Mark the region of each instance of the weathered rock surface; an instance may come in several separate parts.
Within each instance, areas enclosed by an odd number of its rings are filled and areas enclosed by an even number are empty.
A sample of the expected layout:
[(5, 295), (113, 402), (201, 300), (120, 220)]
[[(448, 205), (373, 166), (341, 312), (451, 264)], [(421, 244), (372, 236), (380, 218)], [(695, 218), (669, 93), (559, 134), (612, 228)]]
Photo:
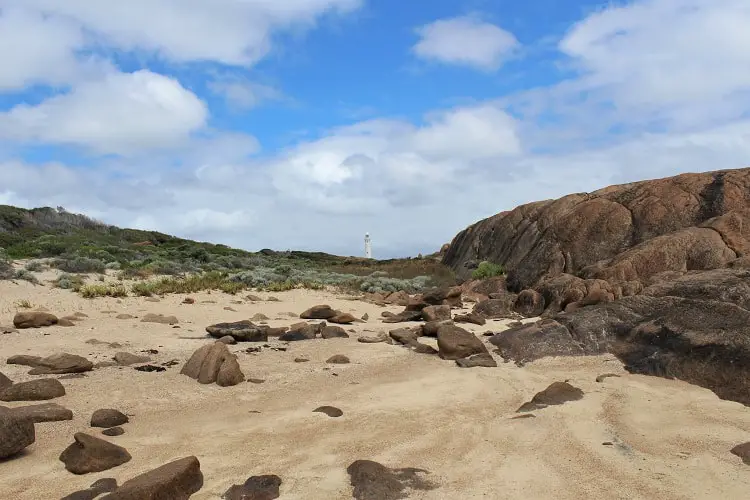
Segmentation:
[(246, 379), (240, 368), (235, 355), (230, 352), (224, 343), (217, 341), (212, 344), (206, 345), (196, 350), (182, 369), (180, 373), (197, 380), (202, 384), (208, 384), (215, 383), (223, 387), (236, 385)]
[(346, 356), (344, 355), (339, 354), (331, 356), (329, 359), (327, 359), (326, 363), (331, 364), (348, 364), (350, 363), (350, 359)]
[(520, 292), (516, 298), (512, 310), (526, 317), (534, 317), (539, 316), (545, 311), (545, 300), (542, 294), (535, 290), (526, 289)]
[(28, 373), (32, 375), (55, 374), (80, 373), (93, 370), (93, 363), (84, 357), (67, 353), (60, 353), (35, 360), (31, 359), (27, 360), (28, 364), (34, 368)]
[(279, 489), (282, 483), (281, 477), (274, 475), (262, 475), (258, 476), (252, 476), (245, 481), (243, 485), (234, 485), (227, 490), (222, 497), (222, 499), (229, 500), (273, 500), (279, 498), (280, 494)]
[(200, 461), (194, 456), (190, 456), (166, 464), (137, 476), (125, 482), (113, 492), (100, 498), (103, 500), (188, 500), (190, 496), (199, 491), (203, 485), (203, 475), (200, 469)]
[(114, 426), (116, 427), (107, 428), (102, 431), (102, 434), (106, 436), (114, 437), (123, 435), (125, 432), (123, 428), (119, 426)]
[(0, 373), (0, 392), (1, 392), (8, 387), (9, 387), (13, 384), (12, 380), (5, 375), (1, 372)]
[(472, 313), (457, 315), (452, 319), (457, 323), (469, 323), (479, 325), (481, 326), (486, 324), (486, 319), (482, 315), (472, 312)]
[(381, 332), (376, 335), (359, 337), (357, 340), (362, 343), (383, 343), (389, 341), (389, 336), (385, 332)]
[(567, 402), (581, 400), (584, 395), (583, 391), (573, 386), (566, 382), (555, 382), (539, 393), (538, 393), (528, 402), (522, 405), (517, 412), (528, 412), (543, 409), (551, 405), (561, 405)]
[(488, 319), (496, 319), (515, 318), (516, 314), (513, 310), (514, 296), (508, 294), (506, 297), (500, 298), (483, 300), (475, 305), (472, 311), (475, 314)]
[(7, 407), (0, 406), (0, 459), (11, 457), (35, 442), (35, 431), (34, 422), (30, 419), (25, 418)]
[(316, 305), (300, 314), (300, 318), (305, 319), (310, 319), (327, 320), (336, 316), (337, 316), (338, 312), (333, 310), (329, 305)]
[(65, 387), (56, 379), (50, 378), (17, 383), (0, 392), (0, 400), (5, 401), (36, 401), (53, 399), (65, 395)]
[(206, 327), (206, 331), (213, 337), (219, 339), (226, 336), (230, 336), (239, 342), (268, 342), (268, 327), (261, 325), (255, 325), (252, 321), (246, 320), (236, 322), (220, 323)]
[(329, 322), (337, 324), (349, 324), (353, 323), (357, 321), (356, 317), (349, 313), (340, 313), (328, 319)]
[(141, 322), (146, 322), (162, 324), (173, 325), (179, 323), (179, 321), (176, 317), (171, 315), (167, 316), (162, 314), (147, 313), (141, 320)]
[(455, 360), (468, 357), (477, 354), (483, 354), (488, 352), (486, 346), (474, 334), (455, 325), (444, 325), (439, 327), (437, 335), (439, 355), (442, 359), (451, 360)]
[(337, 326), (329, 325), (323, 328), (321, 332), (322, 339), (341, 338), (349, 338), (349, 334), (341, 327)]
[(90, 420), (90, 425), (93, 427), (108, 428), (122, 425), (128, 422), (129, 420), (128, 416), (116, 409), (99, 409), (94, 411)]
[(438, 321), (451, 320), (451, 310), (450, 306), (444, 305), (433, 305), (425, 307), (422, 311), (422, 316), (423, 320), (427, 322)]
[(22, 418), (28, 419), (35, 423), (53, 422), (71, 420), (73, 419), (73, 411), (54, 403), (40, 404), (17, 407), (12, 409), (13, 413)]
[(13, 323), (15, 327), (19, 329), (38, 328), (51, 326), (57, 324), (59, 320), (55, 315), (46, 312), (32, 311), (28, 311), (26, 312), (19, 312), (14, 316)]
[(750, 465), (750, 442), (745, 442), (747, 443), (740, 444), (736, 446), (731, 449), (731, 453), (741, 458), (746, 465)]
[(353, 497), (358, 500), (398, 500), (408, 497), (408, 489), (415, 490), (431, 490), (437, 488), (434, 484), (423, 477), (428, 471), (422, 469), (412, 468), (391, 469), (374, 461), (366, 460), (357, 460), (347, 467), (347, 471), (350, 476), (350, 482), (354, 488)]
[(112, 478), (105, 478), (95, 481), (87, 490), (79, 490), (64, 497), (60, 500), (92, 500), (103, 494), (117, 490), (117, 481)]
[(151, 361), (150, 356), (138, 355), (126, 352), (119, 352), (114, 355), (113, 359), (116, 363), (121, 366), (128, 366), (136, 364), (147, 363)]
[(75, 474), (83, 474), (107, 470), (128, 462), (132, 458), (126, 449), (102, 439), (81, 432), (74, 434), (74, 443), (67, 447), (61, 454), (59, 458), (65, 465), (66, 469)]
[(322, 406), (313, 410), (313, 412), (322, 413), (326, 414), (328, 416), (333, 418), (337, 418), (343, 415), (343, 411), (337, 407), (329, 406)]
[(457, 365), (462, 368), (483, 367), (497, 367), (497, 363), (494, 359), (490, 353), (482, 353), (478, 354), (472, 355), (468, 357), (455, 360)]

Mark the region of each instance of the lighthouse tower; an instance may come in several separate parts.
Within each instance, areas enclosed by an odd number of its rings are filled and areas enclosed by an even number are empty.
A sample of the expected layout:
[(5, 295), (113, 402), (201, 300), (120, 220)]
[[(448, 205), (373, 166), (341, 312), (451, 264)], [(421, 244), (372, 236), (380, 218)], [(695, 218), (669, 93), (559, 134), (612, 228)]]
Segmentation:
[(368, 259), (372, 258), (371, 238), (370, 237), (369, 233), (366, 233), (364, 243), (365, 241), (365, 258), (369, 258)]

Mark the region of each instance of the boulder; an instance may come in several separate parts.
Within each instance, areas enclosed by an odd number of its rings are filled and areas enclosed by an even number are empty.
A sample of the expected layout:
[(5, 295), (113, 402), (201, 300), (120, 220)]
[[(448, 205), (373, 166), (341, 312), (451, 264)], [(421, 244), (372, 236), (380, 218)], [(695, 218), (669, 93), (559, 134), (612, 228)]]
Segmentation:
[(422, 316), (423, 320), (427, 322), (451, 320), (451, 310), (450, 306), (444, 305), (433, 305), (425, 307), (422, 311)]
[(196, 350), (182, 369), (180, 373), (197, 380), (202, 384), (207, 384), (216, 383), (222, 386), (228, 386), (235, 385), (246, 379), (240, 368), (235, 355), (230, 352), (224, 343), (217, 341), (212, 344), (206, 345)]
[(206, 331), (213, 337), (219, 339), (226, 336), (230, 336), (239, 342), (268, 342), (268, 329), (254, 324), (248, 320), (241, 321), (228, 323), (219, 323), (206, 327)]
[(487, 349), (480, 339), (475, 336), (474, 334), (454, 325), (444, 325), (439, 327), (437, 335), (439, 355), (442, 359), (453, 360), (464, 358), (477, 354), (487, 354)]
[(333, 310), (330, 306), (326, 305), (316, 305), (300, 314), (300, 318), (305, 319), (310, 319), (327, 320), (336, 316), (337, 316), (338, 312)]
[(280, 336), (280, 340), (311, 340), (322, 334), (327, 325), (326, 322), (316, 323), (315, 324), (302, 322), (290, 326), (289, 331)]
[(349, 313), (340, 313), (328, 319), (329, 322), (337, 324), (350, 324), (358, 321), (356, 317)]
[(440, 326), (447, 325), (454, 325), (454, 321), (450, 320), (443, 321), (428, 322), (422, 325), (421, 326), (421, 335), (428, 337), (437, 337), (437, 333)]
[(116, 427), (107, 428), (102, 431), (103, 435), (111, 437), (115, 437), (123, 435), (125, 432), (123, 428), (119, 426), (114, 426)]
[(486, 319), (481, 315), (477, 313), (472, 312), (467, 314), (456, 315), (453, 319), (457, 323), (469, 323), (478, 325), (482, 326), (486, 324)]
[(73, 419), (73, 411), (54, 403), (41, 404), (16, 407), (12, 409), (13, 413), (22, 418), (28, 419), (35, 423), (65, 421)]
[(480, 302), (475, 305), (472, 311), (474, 313), (488, 319), (512, 319), (516, 317), (515, 313), (513, 313), (513, 307), (514, 297), (510, 295), (504, 298), (492, 299), (488, 299)]
[(28, 373), (32, 375), (55, 374), (80, 373), (91, 371), (94, 366), (92, 362), (81, 356), (65, 353), (61, 353), (42, 358), (35, 362), (34, 368)]
[(273, 500), (279, 498), (280, 494), (279, 489), (282, 482), (281, 477), (274, 475), (262, 475), (260, 476), (252, 476), (245, 481), (243, 485), (234, 485), (227, 490), (222, 497), (224, 500)]
[(137, 476), (125, 482), (113, 492), (101, 498), (101, 500), (187, 500), (203, 487), (203, 477), (200, 467), (200, 461), (194, 456), (189, 456), (166, 464)]
[(414, 329), (402, 328), (397, 329), (389, 331), (389, 336), (400, 344), (408, 346), (413, 344), (418, 341), (419, 335)]
[(15, 355), (7, 358), (6, 363), (11, 364), (26, 366), (34, 367), (38, 366), (42, 358), (38, 356), (24, 355)]
[(122, 425), (128, 422), (129, 420), (128, 416), (116, 409), (99, 409), (94, 411), (90, 420), (91, 427), (109, 428)]
[(329, 325), (330, 326), (325, 326), (322, 330), (321, 335), (323, 339), (340, 338), (349, 338), (349, 334), (342, 328), (337, 326), (333, 326)]
[(388, 323), (414, 322), (422, 320), (422, 313), (421, 309), (419, 310), (406, 310), (400, 313), (390, 316), (384, 317), (383, 322)]
[(55, 315), (46, 312), (32, 311), (28, 311), (26, 312), (18, 312), (14, 317), (13, 323), (15, 327), (19, 329), (38, 328), (51, 326), (57, 324), (59, 320)]
[(126, 449), (102, 439), (81, 432), (74, 434), (74, 442), (61, 453), (59, 460), (63, 462), (67, 470), (75, 474), (83, 474), (108, 470), (130, 461), (132, 457)]
[(39, 379), (15, 384), (7, 388), (0, 393), (0, 400), (5, 401), (36, 401), (53, 399), (65, 395), (65, 388), (57, 379), (51, 378)]
[(7, 407), (0, 406), (0, 459), (4, 459), (17, 454), (27, 447), (35, 442), (35, 428), (34, 423), (31, 419), (25, 418)]
[(520, 292), (513, 305), (513, 310), (525, 317), (534, 317), (539, 316), (545, 311), (545, 300), (541, 293), (534, 290), (527, 289)]

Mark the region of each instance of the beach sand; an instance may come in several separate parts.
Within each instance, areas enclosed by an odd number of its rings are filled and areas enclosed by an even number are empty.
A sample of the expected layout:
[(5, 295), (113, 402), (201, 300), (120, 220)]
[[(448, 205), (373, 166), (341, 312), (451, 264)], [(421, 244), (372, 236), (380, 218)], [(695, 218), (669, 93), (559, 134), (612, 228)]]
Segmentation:
[[(81, 378), (62, 380), (68, 394), (53, 401), (74, 411), (73, 421), (36, 424), (36, 442), (19, 456), (0, 462), (0, 499), (57, 499), (107, 476), (121, 482), (175, 459), (195, 454), (200, 461), (205, 485), (192, 499), (215, 499), (251, 475), (276, 474), (282, 478), (281, 500), (330, 500), (353, 498), (346, 467), (357, 459), (371, 459), (393, 468), (412, 467), (426, 469), (436, 489), (408, 492), (411, 499), (741, 499), (750, 497), (750, 468), (728, 450), (750, 439), (750, 410), (741, 404), (720, 400), (710, 391), (678, 381), (628, 374), (613, 356), (545, 359), (519, 367), (497, 358), (499, 367), (463, 369), (450, 362), (394, 345), (359, 343), (357, 337), (408, 325), (382, 324), (381, 311), (401, 311), (397, 306), (385, 308), (321, 291), (293, 291), (273, 294), (280, 302), (233, 303), (246, 295), (194, 293), (195, 305), (182, 304), (185, 295), (169, 295), (154, 303), (140, 297), (85, 300), (73, 292), (25, 283), (0, 282), (0, 325), (10, 325), (22, 299), (60, 316), (81, 312), (89, 316), (72, 328), (55, 326), (0, 335), (0, 371), (16, 382), (34, 379), (28, 367), (4, 364), (7, 357), (18, 354), (45, 356), (61, 352), (83, 355), (94, 362), (109, 361), (115, 352), (155, 349), (154, 365), (174, 360), (180, 363), (163, 372), (145, 373), (130, 367), (98, 368)], [(300, 322), (284, 313), (299, 313), (315, 304), (326, 304), (359, 317), (367, 313), (370, 320), (349, 327), (351, 338), (283, 343), (273, 340), (268, 345), (288, 347), (286, 351), (243, 352), (253, 344), (231, 345), (247, 378), (262, 379), (263, 383), (246, 382), (229, 388), (201, 384), (178, 372), (193, 351), (209, 342), (204, 328), (212, 323), (248, 319), (259, 312), (269, 316), (272, 327)], [(71, 443), (74, 432), (86, 432), (125, 447), (133, 457), (130, 462), (107, 471), (79, 476), (66, 471), (58, 455)], [(536, 418), (512, 419), (518, 407), (554, 381), (567, 381), (585, 392), (581, 400), (532, 412)], [(106, 438), (88, 424), (93, 410), (112, 407), (131, 415), (123, 436)], [(180, 328), (139, 321), (148, 312), (177, 316)], [(461, 325), (477, 333), (503, 330), (508, 322), (491, 320), (486, 326)], [(338, 419), (311, 411), (322, 404), (336, 406), (345, 413)], [(350, 365), (330, 365), (324, 362), (335, 353), (350, 357)], [(122, 344), (119, 348), (85, 342), (91, 339)], [(621, 375), (598, 383), (594, 379), (604, 372)], [(132, 314), (135, 319), (115, 319), (117, 314)], [(310, 359), (306, 364), (293, 362), (298, 356)], [(1, 403), (13, 407), (34, 403)]]

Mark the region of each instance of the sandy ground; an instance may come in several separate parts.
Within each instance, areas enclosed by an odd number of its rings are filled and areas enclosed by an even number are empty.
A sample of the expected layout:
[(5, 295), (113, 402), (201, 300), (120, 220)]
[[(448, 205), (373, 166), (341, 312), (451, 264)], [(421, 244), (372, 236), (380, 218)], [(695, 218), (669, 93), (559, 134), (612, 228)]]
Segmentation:
[[(368, 312), (370, 321), (352, 326), (352, 338), (290, 343), (286, 352), (264, 349), (255, 355), (243, 352), (250, 344), (232, 346), (247, 377), (265, 379), (264, 384), (244, 383), (234, 387), (205, 386), (179, 373), (181, 364), (160, 373), (141, 373), (130, 367), (100, 368), (83, 378), (62, 380), (68, 395), (52, 401), (74, 410), (73, 421), (37, 424), (37, 441), (21, 456), (0, 463), (0, 499), (56, 499), (107, 476), (122, 481), (174, 459), (196, 454), (206, 482), (194, 499), (214, 499), (252, 474), (278, 474), (282, 479), (281, 500), (330, 500), (352, 498), (346, 467), (356, 459), (372, 459), (391, 467), (426, 468), (438, 489), (410, 492), (410, 499), (737, 499), (750, 498), (750, 467), (728, 451), (735, 445), (750, 440), (750, 410), (739, 404), (720, 400), (707, 390), (681, 382), (627, 374), (611, 356), (547, 359), (520, 367), (500, 362), (499, 368), (459, 369), (454, 363), (392, 345), (358, 343), (356, 337), (390, 328), (379, 320), (383, 308), (322, 292), (298, 291), (274, 294), (281, 302), (233, 303), (239, 298), (217, 293), (193, 295), (196, 305), (181, 305), (184, 296), (168, 296), (155, 303), (139, 298), (85, 300), (71, 292), (23, 283), (0, 282), (0, 325), (10, 325), (20, 299), (62, 316), (80, 311), (90, 316), (73, 328), (55, 327), (0, 335), (0, 370), (17, 382), (29, 380), (28, 368), (3, 363), (12, 354), (49, 355), (62, 351), (82, 355), (96, 362), (109, 360), (116, 351), (159, 350), (153, 361), (184, 360), (207, 340), (183, 338), (204, 336), (204, 327), (215, 322), (247, 319), (260, 312), (270, 317), (273, 326), (297, 322), (282, 313), (299, 313), (311, 305), (324, 303), (359, 316)], [(78, 430), (102, 436), (88, 425), (91, 413), (98, 408), (116, 408), (131, 415), (124, 435), (107, 439), (127, 448), (134, 458), (128, 463), (105, 472), (76, 477), (57, 458)], [(511, 419), (518, 407), (552, 382), (566, 380), (586, 392), (582, 400), (534, 412), (537, 418)], [(178, 316), (180, 327), (115, 319), (117, 313), (139, 316), (149, 312)], [(324, 404), (342, 408), (345, 416), (333, 419), (311, 410)], [(332, 354), (345, 354), (353, 361), (348, 365), (325, 365)], [(85, 343), (90, 339), (124, 344), (120, 349)], [(503, 330), (503, 322), (492, 322), (473, 331)], [(595, 383), (597, 374), (616, 372), (622, 376)], [(294, 363), (299, 356), (310, 358), (310, 363)], [(2, 403), (15, 407), (30, 403)]]

